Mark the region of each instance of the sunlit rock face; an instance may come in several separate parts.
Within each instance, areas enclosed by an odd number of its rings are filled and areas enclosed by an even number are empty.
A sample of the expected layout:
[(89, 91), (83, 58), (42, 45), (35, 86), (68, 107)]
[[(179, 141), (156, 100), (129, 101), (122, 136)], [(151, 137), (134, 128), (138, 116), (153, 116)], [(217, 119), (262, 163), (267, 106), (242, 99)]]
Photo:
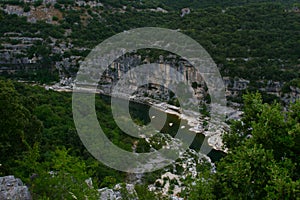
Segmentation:
[[(185, 79), (184, 81), (189, 82), (187, 81), (194, 82), (202, 82), (203, 80), (199, 72), (197, 72), (195, 68), (185, 61), (178, 61), (180, 62), (172, 61), (160, 61), (158, 65), (159, 69), (155, 72), (153, 72), (153, 75), (157, 75), (157, 76), (161, 75), (161, 71), (165, 71), (166, 75), (166, 81), (170, 81), (172, 80), (168, 78), (171, 78), (170, 73), (168, 69), (171, 67), (175, 69), (179, 72), (183, 74), (183, 76)], [(114, 82), (121, 78), (124, 74), (128, 72), (130, 73), (130, 70), (138, 66), (139, 65), (145, 64), (145, 61), (141, 61), (140, 57), (138, 56), (131, 56), (129, 57), (123, 57), (119, 59), (112, 63), (106, 72), (102, 80), (103, 81), (105, 80), (109, 82), (110, 81)]]
[(27, 186), (24, 186), (24, 185), (20, 179), (13, 176), (7, 176), (3, 177), (0, 177), (0, 199), (7, 200), (5, 199), (22, 200), (32, 200), (32, 198), (30, 194)]
[[(185, 60), (177, 61), (170, 60), (168, 61), (160, 59), (157, 63), (158, 66), (156, 71), (151, 71), (151, 76), (146, 81), (149, 83), (138, 88), (134, 88), (137, 90), (136, 94), (141, 96), (146, 95), (155, 99), (159, 99), (164, 101), (168, 101), (170, 97), (170, 90), (167, 89), (172, 85), (174, 85), (174, 80), (179, 80), (186, 84), (192, 85), (195, 92), (196, 97), (199, 99), (203, 99), (206, 94), (205, 87), (205, 82), (199, 72)], [(99, 85), (99, 89), (105, 93), (110, 94), (113, 88), (122, 77), (127, 76), (126, 84), (126, 88), (121, 89), (132, 89), (131, 86), (136, 86), (137, 81), (141, 77), (136, 77), (139, 75), (132, 72), (134, 68), (144, 64), (150, 64), (147, 60), (142, 61), (140, 56), (135, 55), (133, 56), (121, 57), (110, 65), (106, 71), (102, 75), (100, 79)], [(164, 79), (164, 86), (157, 84), (159, 78)], [(176, 71), (177, 75), (171, 72), (172, 68)]]

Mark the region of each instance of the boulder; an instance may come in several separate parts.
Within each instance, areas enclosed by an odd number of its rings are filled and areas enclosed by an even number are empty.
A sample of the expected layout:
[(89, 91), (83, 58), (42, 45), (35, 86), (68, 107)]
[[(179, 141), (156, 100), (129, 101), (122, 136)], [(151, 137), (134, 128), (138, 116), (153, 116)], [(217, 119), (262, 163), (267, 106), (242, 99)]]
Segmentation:
[[(138, 196), (136, 192), (133, 184), (127, 184), (121, 185), (123, 184), (116, 184), (113, 189), (110, 189), (106, 187), (104, 188), (98, 189), (98, 191), (100, 195), (100, 200), (118, 200), (127, 199), (138, 200)], [(126, 194), (123, 193), (124, 191)], [(123, 192), (122, 191), (123, 189)], [(123, 196), (124, 195), (126, 196)]]
[(30, 194), (27, 186), (25, 186), (19, 178), (15, 178), (14, 176), (7, 176), (3, 177), (0, 177), (0, 199), (10, 200), (32, 200), (32, 198)]

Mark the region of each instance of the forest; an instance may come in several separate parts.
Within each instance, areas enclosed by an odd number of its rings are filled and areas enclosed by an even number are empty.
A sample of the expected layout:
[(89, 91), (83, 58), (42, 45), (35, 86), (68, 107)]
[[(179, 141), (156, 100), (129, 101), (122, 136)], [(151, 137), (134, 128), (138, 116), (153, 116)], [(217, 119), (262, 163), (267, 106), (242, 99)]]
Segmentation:
[[(114, 188), (116, 184), (130, 182), (129, 174), (109, 168), (94, 158), (83, 145), (74, 125), (72, 110), (72, 94), (68, 92), (59, 92), (45, 89), (44, 84), (53, 84), (59, 81), (59, 75), (72, 76), (77, 72), (79, 65), (78, 61), (71, 67), (58, 70), (55, 64), (73, 56), (86, 57), (93, 47), (109, 37), (124, 31), (141, 27), (159, 27), (177, 30), (189, 36), (201, 44), (213, 58), (223, 76), (233, 79), (237, 77), (249, 80), (251, 84), (238, 100), (243, 114), (241, 119), (227, 121), (231, 129), (222, 136), (225, 152), (223, 157), (214, 163), (214, 171), (210, 162), (197, 163), (197, 174), (195, 179), (187, 178), (182, 182), (183, 190), (176, 196), (186, 199), (300, 199), (300, 100), (284, 105), (278, 97), (258, 91), (258, 87), (266, 85), (268, 81), (277, 81), (283, 84), (282, 93), (290, 93), (293, 87), (300, 88), (300, 13), (293, 9), (300, 6), (298, 0), (242, 0), (215, 1), (205, 0), (155, 0), (151, 1), (103, 0), (101, 7), (77, 6), (73, 0), (57, 0), (54, 5), (44, 5), (42, 1), (27, 3), (17, 0), (0, 2), (0, 50), (5, 53), (7, 44), (17, 45), (21, 42), (6, 33), (20, 34), (22, 37), (41, 38), (14, 57), (40, 58), (33, 66), (34, 70), (20, 70), (15, 73), (0, 72), (0, 177), (10, 175), (20, 178), (28, 187), (33, 199), (99, 199), (99, 188)], [(115, 145), (127, 151), (131, 151), (136, 139), (124, 133), (117, 125), (113, 118), (110, 105), (105, 96), (97, 95), (95, 101), (96, 113), (106, 135)], [(29, 12), (35, 8), (56, 8), (63, 16), (52, 16), (53, 24), (40, 20), (35, 23), (28, 22), (27, 17), (8, 14), (3, 10), (9, 5), (16, 5)], [(170, 199), (168, 195), (164, 195), (150, 191), (148, 187), (172, 167), (168, 166), (164, 169), (144, 174), (140, 183), (134, 186), (139, 199)], [(148, 152), (151, 147), (144, 139), (140, 139), (137, 146), (137, 153)], [(25, 69), (26, 65), (16, 66), (11, 63), (4, 63), (1, 56), (0, 69)], [(150, 56), (152, 61), (157, 61), (160, 53), (148, 51), (147, 55), (141, 53), (143, 57)], [(191, 13), (181, 18), (181, 8), (191, 8)], [(133, 199), (126, 189), (121, 190), (123, 199)], [(55, 52), (53, 47), (69, 46), (59, 53)], [(163, 8), (167, 12), (154, 12), (149, 9)], [(144, 121), (136, 117), (135, 124), (144, 125)], [(93, 181), (93, 188), (85, 183), (89, 178)], [(173, 180), (171, 187), (175, 188)]]
[[(8, 15), (2, 12), (0, 16), (1, 20), (0, 33), (13, 32), (20, 33), (24, 36), (43, 38), (44, 42), (37, 42), (23, 53), (30, 59), (35, 55), (43, 58), (39, 64), (40, 71), (38, 75), (30, 72), (17, 74), (16, 77), (37, 81), (46, 82), (55, 81), (57, 76), (54, 67), (55, 62), (60, 61), (73, 55), (85, 57), (94, 46), (113, 35), (130, 29), (142, 27), (160, 27), (178, 30), (194, 39), (204, 47), (218, 65), (223, 76), (236, 77), (248, 79), (254, 87), (258, 80), (268, 80), (288, 82), (294, 79), (299, 79), (299, 64), (300, 46), (299, 42), (300, 14), (291, 10), (299, 4), (292, 1), (274, 1), (263, 1), (259, 3), (255, 1), (241, 5), (235, 1), (229, 1), (231, 6), (227, 6), (223, 3), (214, 2), (214, 6), (199, 6), (191, 7), (191, 13), (180, 18), (180, 9), (174, 8), (170, 9), (168, 13), (152, 12), (146, 9), (139, 10), (133, 7), (128, 6), (125, 11), (117, 7), (112, 7), (113, 1), (108, 6), (97, 8), (81, 7), (73, 11), (62, 7), (58, 8), (63, 14), (64, 18), (60, 20), (58, 24), (49, 24), (43, 21), (39, 21), (35, 24), (27, 22), (25, 17), (19, 17), (15, 15)], [(74, 47), (60, 54), (54, 53), (51, 50), (53, 45), (57, 46), (68, 41)], [(65, 73), (73, 75), (79, 67), (75, 65), (71, 69), (67, 69)], [(186, 1), (177, 1), (173, 4), (169, 4), (166, 0), (166, 5), (172, 5), (179, 8)], [(7, 37), (2, 37), (2, 43), (13, 42)], [(126, 1), (115, 1), (121, 4), (126, 6)], [(71, 29), (71, 34), (66, 36), (65, 31)], [(65, 1), (58, 1), (57, 5), (64, 5)], [(49, 76), (49, 67), (54, 75)], [(209, 1), (205, 1), (200, 5), (205, 5)], [(14, 78), (12, 74), (7, 77)], [(202, 1), (190, 1), (193, 3)], [(55, 43), (52, 42), (55, 37)]]
[[(71, 95), (67, 93), (62, 93), (51, 91), (47, 91), (38, 86), (29, 86), (23, 83), (14, 82), (7, 80), (0, 80), (1, 110), (1, 159), (0, 176), (13, 174), (19, 177), (29, 185), (34, 199), (72, 199), (69, 192), (81, 199), (86, 195), (91, 199), (98, 199), (96, 190), (88, 188), (84, 181), (92, 176), (96, 187), (111, 187), (115, 184), (126, 180), (126, 174), (110, 169), (99, 162), (89, 154), (81, 143), (72, 120), (71, 105)], [(231, 131), (224, 135), (224, 142), (229, 151), (225, 157), (216, 163), (217, 173), (211, 173), (209, 165), (202, 165), (195, 185), (191, 182), (184, 183), (191, 189), (182, 192), (181, 196), (190, 199), (298, 199), (300, 190), (299, 172), (300, 134), (300, 101), (291, 105), (288, 111), (284, 111), (280, 104), (276, 103), (271, 104), (263, 103), (260, 93), (249, 93), (243, 96), (244, 102), (243, 109), (245, 113), (241, 121), (231, 121)], [(96, 108), (100, 121), (105, 124), (107, 136), (119, 146), (124, 149), (130, 150), (133, 139), (121, 132), (114, 123), (110, 112), (110, 108), (104, 100), (97, 98)], [(143, 181), (143, 185), (135, 185), (140, 199), (161, 198), (148, 191), (146, 185), (158, 177), (159, 172), (146, 175)], [(55, 171), (55, 177), (48, 173)], [(38, 177), (31, 177), (36, 173)]]

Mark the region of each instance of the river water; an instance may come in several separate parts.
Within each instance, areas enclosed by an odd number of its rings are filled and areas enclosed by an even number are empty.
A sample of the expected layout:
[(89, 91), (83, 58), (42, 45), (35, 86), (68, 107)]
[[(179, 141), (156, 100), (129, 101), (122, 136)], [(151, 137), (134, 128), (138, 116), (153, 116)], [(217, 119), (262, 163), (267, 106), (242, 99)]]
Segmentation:
[[(186, 120), (182, 120), (176, 115), (171, 114), (167, 114), (167, 118), (164, 126), (160, 132), (162, 133), (171, 135), (173, 137), (175, 136), (179, 128), (181, 121), (181, 126), (184, 126), (186, 131), (187, 131), (187, 134), (191, 134), (195, 135), (194, 139), (190, 147), (192, 149), (199, 151), (202, 145), (207, 146), (208, 146), (207, 140), (205, 140), (205, 136), (203, 134), (194, 132), (189, 130), (189, 128), (191, 128), (188, 124)], [(145, 104), (131, 101), (129, 104), (130, 114), (133, 118), (138, 119), (144, 123), (144, 124), (148, 124), (151, 120), (149, 114), (150, 105)], [(225, 154), (224, 152), (212, 149), (212, 150), (208, 155), (213, 163), (220, 160)], [(110, 96), (104, 95), (101, 94), (100, 96), (102, 100), (108, 104), (110, 104)], [(126, 101), (122, 99), (117, 99), (122, 103), (126, 102)], [(158, 112), (164, 112), (159, 110), (158, 110)]]

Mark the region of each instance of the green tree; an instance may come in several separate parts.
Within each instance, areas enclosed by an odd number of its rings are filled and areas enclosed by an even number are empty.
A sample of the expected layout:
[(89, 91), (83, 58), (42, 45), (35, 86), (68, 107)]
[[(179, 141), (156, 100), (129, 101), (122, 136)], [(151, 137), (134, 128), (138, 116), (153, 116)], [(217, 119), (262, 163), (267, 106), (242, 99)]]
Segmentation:
[(261, 96), (257, 94), (246, 94), (244, 97), (244, 115), (240, 122), (234, 122), (232, 126), (232, 131), (224, 136), (225, 145), (230, 148), (230, 152), (217, 166), (215, 189), (218, 198), (225, 197), (228, 199), (297, 199), (300, 193), (299, 176), (299, 155), (299, 143), (298, 145), (300, 134), (299, 123), (300, 103), (299, 101), (289, 107), (288, 112), (284, 112), (282, 107), (278, 103), (268, 104), (263, 104)]
[(293, 104), (285, 111), (278, 103), (268, 104), (263, 104), (261, 95), (257, 94), (247, 94), (243, 97), (244, 101), (244, 114), (241, 120), (232, 122), (231, 132), (225, 134), (224, 141), (229, 150), (228, 154), (220, 161), (216, 163), (216, 173), (202, 173), (202, 176), (197, 180), (196, 185), (191, 187), (191, 192), (186, 195), (191, 199), (291, 199), (298, 199), (300, 195), (299, 162), (300, 114), (300, 101)]
[(182, 193), (183, 196), (188, 196), (188, 199), (195, 200), (209, 200), (216, 199), (216, 197), (213, 190), (214, 188), (215, 180), (215, 176), (216, 175), (211, 172), (211, 167), (210, 163), (206, 162), (204, 162), (200, 164), (202, 165), (197, 166), (198, 175), (196, 181), (191, 183), (188, 183), (186, 188)]
[(34, 142), (39, 142), (41, 137), (41, 131), (42, 125), (40, 121), (22, 104), (24, 101), (16, 91), (14, 86), (11, 81), (6, 81), (0, 80), (0, 111), (1, 115), (0, 120), (0, 163), (3, 165), (0, 169), (2, 173), (6, 174), (11, 172), (10, 166), (13, 166), (14, 160), (21, 156), (22, 152), (27, 151), (29, 146), (33, 146)]
[(232, 121), (231, 127), (231, 131), (223, 136), (223, 139), (225, 146), (231, 150), (240, 145), (242, 145), (246, 138), (251, 137), (252, 127), (252, 123), (256, 122), (258, 119), (259, 114), (262, 112), (263, 108), (262, 98), (260, 94), (258, 92), (254, 94), (249, 93), (243, 96), (243, 112), (244, 110), (243, 118), (239, 121)]
[(135, 189), (137, 193), (139, 199), (142, 200), (148, 200), (150, 199), (155, 200), (159, 199), (154, 193), (149, 191), (147, 187), (147, 185), (135, 185)]
[(216, 191), (217, 199), (224, 197), (227, 199), (261, 199), (266, 196), (266, 191), (263, 189), (271, 179), (269, 172), (270, 166), (274, 161), (274, 159), (271, 151), (264, 150), (261, 145), (256, 145), (252, 148), (248, 148), (247, 146), (241, 146), (236, 149), (231, 153), (226, 156), (224, 160), (217, 165), (217, 176), (215, 188), (218, 193)]
[(99, 199), (98, 192), (93, 186), (86, 183), (86, 180), (90, 178), (85, 162), (80, 160), (80, 158), (69, 155), (68, 150), (64, 148), (58, 149), (52, 154), (52, 160), (42, 163), (42, 169), (39, 173), (37, 177), (32, 181), (31, 185), (31, 189), (34, 198), (48, 197), (52, 199)]

